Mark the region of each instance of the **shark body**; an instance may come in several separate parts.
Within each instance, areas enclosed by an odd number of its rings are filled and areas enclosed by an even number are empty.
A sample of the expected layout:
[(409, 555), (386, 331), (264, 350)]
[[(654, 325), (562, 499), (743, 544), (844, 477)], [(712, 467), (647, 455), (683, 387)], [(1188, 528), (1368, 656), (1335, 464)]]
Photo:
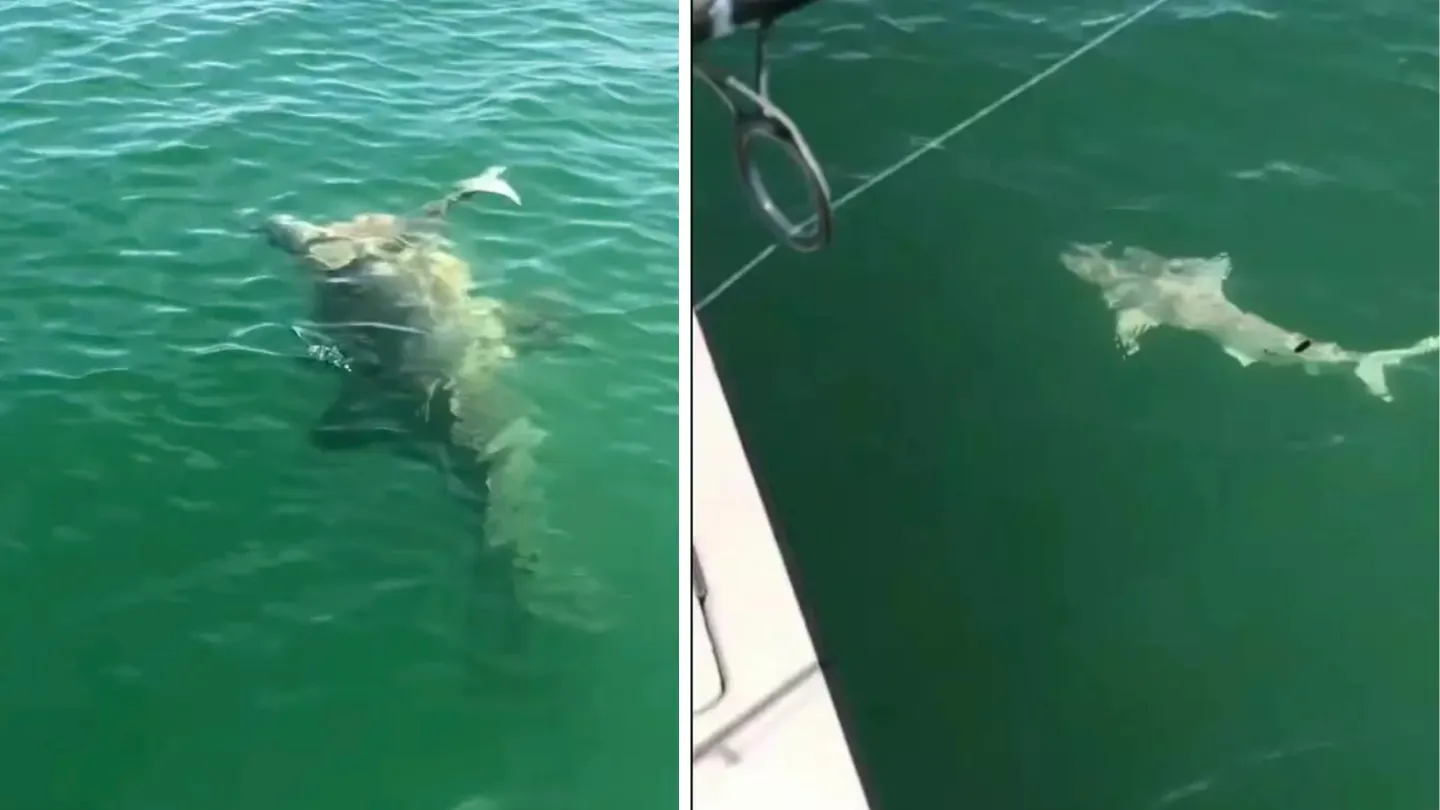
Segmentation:
[(475, 286), (471, 265), (449, 250), (447, 241), (434, 232), (451, 206), (478, 193), (499, 194), (519, 204), (519, 194), (504, 180), (500, 166), (459, 184), (451, 194), (425, 207), (421, 218), (370, 212), (342, 222), (313, 223), (287, 215), (271, 216), (260, 229), (272, 243), (293, 256), (313, 283), (312, 328), (333, 351), (332, 363), (345, 369), (337, 394), (310, 432), (311, 444), (328, 452), (383, 447), (441, 469), (455, 490), (483, 517), (483, 531), (474, 553), (475, 605), (508, 619), (502, 635), (511, 652), (522, 649), (530, 617), (525, 585), (532, 582), (539, 561), (536, 545), (543, 530), (543, 504), (535, 482), (537, 452), (547, 433), (533, 422), (529, 401), (506, 384), (507, 371), (527, 344), (529, 318), (506, 302), (472, 293)]
[(1154, 327), (1165, 326), (1203, 334), (1215, 341), (1225, 353), (1246, 367), (1256, 363), (1300, 366), (1313, 375), (1324, 370), (1352, 370), (1370, 393), (1386, 402), (1394, 400), (1385, 376), (1386, 369), (1407, 359), (1440, 350), (1440, 337), (1427, 337), (1406, 348), (1365, 352), (1346, 349), (1335, 343), (1316, 340), (1280, 326), (1259, 315), (1240, 308), (1225, 295), (1224, 284), (1232, 268), (1227, 254), (1206, 258), (1166, 258), (1141, 248), (1127, 247), (1110, 256), (1107, 244), (1089, 245), (1078, 244), (1061, 253), (1061, 262), (1070, 272), (1099, 288), (1108, 306), (1116, 313), (1116, 344), (1127, 357), (1139, 351), (1139, 338)]

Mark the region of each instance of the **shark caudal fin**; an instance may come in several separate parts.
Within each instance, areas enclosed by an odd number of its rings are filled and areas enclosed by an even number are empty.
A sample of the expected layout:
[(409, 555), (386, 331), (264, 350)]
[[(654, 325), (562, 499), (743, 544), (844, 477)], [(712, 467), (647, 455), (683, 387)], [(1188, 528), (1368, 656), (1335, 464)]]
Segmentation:
[(521, 198), (517, 191), (502, 177), (507, 167), (501, 166), (492, 166), (480, 175), (459, 182), (456, 186), (457, 193), (466, 196), (478, 193), (492, 193), (508, 198), (517, 205), (521, 205)]
[(1361, 355), (1356, 365), (1355, 374), (1372, 394), (1387, 402), (1393, 401), (1393, 396), (1389, 390), (1385, 374), (1387, 368), (1410, 358), (1434, 352), (1440, 351), (1440, 337), (1431, 337), (1422, 340), (1410, 347), (1404, 349), (1369, 352)]

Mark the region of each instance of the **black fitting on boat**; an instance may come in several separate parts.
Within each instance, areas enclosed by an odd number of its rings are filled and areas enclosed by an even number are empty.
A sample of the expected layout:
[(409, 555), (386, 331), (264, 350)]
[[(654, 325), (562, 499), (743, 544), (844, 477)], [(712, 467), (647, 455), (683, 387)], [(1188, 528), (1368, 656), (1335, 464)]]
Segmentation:
[[(756, 24), (754, 87), (748, 85), (733, 76), (695, 58), (691, 69), (715, 90), (732, 112), (735, 156), (741, 180), (759, 216), (780, 240), (796, 251), (809, 252), (825, 247), (831, 240), (833, 224), (831, 197), (826, 178), (797, 125), (769, 98), (769, 68), (765, 44), (773, 21), (810, 3), (815, 0), (692, 0), (692, 42), (696, 45), (731, 34), (739, 27)], [(755, 144), (767, 140), (778, 144), (803, 175), (813, 211), (808, 226), (792, 222), (776, 205), (751, 154)]]
[(710, 700), (698, 708), (692, 705), (692, 716), (703, 714), (718, 706), (728, 694), (730, 679), (728, 663), (723, 651), (722, 642), (710, 613), (711, 604), (709, 586), (692, 539), (692, 592), (699, 607), (704, 628), (709, 637), (713, 661), (717, 678), (717, 694)]
[(722, 38), (747, 25), (757, 24), (768, 26), (782, 17), (808, 5), (816, 0), (692, 0), (692, 46), (699, 46), (712, 39)]

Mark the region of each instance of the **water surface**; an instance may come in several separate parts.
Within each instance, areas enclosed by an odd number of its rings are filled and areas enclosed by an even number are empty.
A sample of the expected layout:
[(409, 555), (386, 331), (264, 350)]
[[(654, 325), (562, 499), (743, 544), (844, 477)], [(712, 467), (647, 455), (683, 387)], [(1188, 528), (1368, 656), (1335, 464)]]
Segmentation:
[[(38, 810), (553, 808), (673, 806), (676, 624), (668, 620), (675, 590), (677, 197), (675, 14), (671, 5), (582, 0), (544, 3), (234, 2), (121, 3), (26, 2), (0, 10), (0, 177), (8, 271), (0, 282), (0, 403), (9, 476), (0, 502), (0, 757), (6, 764), (0, 806)], [(568, 317), (577, 346), (531, 357), (519, 374), (550, 436), (541, 476), (552, 529), (544, 548), (562, 598), (537, 630), (525, 673), (507, 675), (474, 665), (468, 652), (488, 641), (464, 621), (470, 581), (462, 564), (477, 527), (435, 472), (379, 452), (325, 455), (307, 446), (304, 434), (335, 391), (336, 375), (295, 362), (304, 349), (285, 325), (306, 315), (307, 290), (292, 265), (245, 230), (258, 216), (282, 211), (316, 219), (411, 209), (490, 164), (506, 164), (525, 206), (488, 198), (456, 214), (453, 234), (494, 295), (545, 302)]]

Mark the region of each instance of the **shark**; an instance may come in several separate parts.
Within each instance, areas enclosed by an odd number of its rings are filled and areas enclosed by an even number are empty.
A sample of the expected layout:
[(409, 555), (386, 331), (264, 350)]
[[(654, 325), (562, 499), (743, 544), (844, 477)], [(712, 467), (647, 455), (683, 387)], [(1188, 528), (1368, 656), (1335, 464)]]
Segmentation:
[(440, 233), (452, 206), (479, 194), (499, 195), (518, 205), (521, 198), (497, 166), (457, 184), (451, 192), (410, 217), (374, 212), (332, 222), (312, 222), (287, 214), (271, 215), (257, 230), (304, 269), (313, 289), (310, 332), (322, 337), (341, 373), (338, 392), (310, 429), (310, 444), (325, 452), (381, 447), (441, 469), (454, 490), (482, 516), (483, 530), (474, 560), (478, 596), (512, 618), (507, 632), (512, 650), (523, 645), (526, 603), (524, 583), (533, 580), (539, 560), (536, 545), (544, 531), (541, 498), (535, 484), (537, 452), (547, 433), (533, 421), (534, 407), (507, 382), (508, 372), (523, 350), (551, 344), (533, 313), (516, 304), (477, 294), (473, 269)]
[(1127, 358), (1140, 350), (1139, 338), (1160, 325), (1205, 334), (1243, 367), (1259, 364), (1300, 367), (1312, 375), (1331, 370), (1351, 371), (1371, 394), (1385, 402), (1394, 401), (1386, 377), (1386, 370), (1412, 358), (1440, 351), (1440, 336), (1426, 337), (1407, 347), (1374, 351), (1350, 350), (1332, 342), (1318, 340), (1276, 324), (1258, 314), (1245, 310), (1229, 299), (1224, 286), (1233, 268), (1226, 252), (1210, 257), (1163, 257), (1140, 247), (1126, 247), (1112, 253), (1109, 243), (1072, 245), (1059, 255), (1062, 265), (1077, 277), (1099, 288), (1108, 307), (1115, 312), (1115, 342)]

